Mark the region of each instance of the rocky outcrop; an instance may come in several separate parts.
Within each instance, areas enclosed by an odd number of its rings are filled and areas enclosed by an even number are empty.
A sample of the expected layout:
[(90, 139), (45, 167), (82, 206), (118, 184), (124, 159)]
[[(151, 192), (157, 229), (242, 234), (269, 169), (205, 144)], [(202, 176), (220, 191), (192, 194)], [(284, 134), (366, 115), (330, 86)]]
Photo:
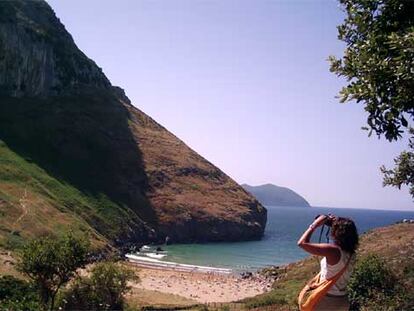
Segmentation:
[(84, 86), (103, 88), (110, 88), (110, 83), (101, 70), (94, 62), (86, 57), (76, 46), (71, 36), (56, 17), (53, 11), (45, 1), (24, 1), (18, 0), (14, 1), (2, 1), (0, 8), (0, 52), (0, 93), (4, 95), (19, 96), (43, 96), (58, 95), (65, 92), (69, 94)]
[[(65, 213), (65, 217), (79, 217), (88, 223), (92, 230), (119, 245), (132, 242), (153, 240), (162, 241), (168, 236), (171, 241), (227, 241), (259, 239), (263, 234), (266, 223), (266, 210), (259, 202), (219, 169), (204, 159), (166, 129), (132, 105), (122, 88), (112, 86), (99, 67), (79, 50), (46, 1), (0, 1), (0, 140), (23, 158), (39, 166), (51, 177), (78, 190), (79, 198), (86, 197), (76, 201), (59, 198), (68, 194), (61, 191), (48, 194), (54, 201), (54, 207)], [(47, 189), (47, 183), (38, 178), (39, 189)], [(34, 189), (44, 200), (48, 200), (44, 192)]]

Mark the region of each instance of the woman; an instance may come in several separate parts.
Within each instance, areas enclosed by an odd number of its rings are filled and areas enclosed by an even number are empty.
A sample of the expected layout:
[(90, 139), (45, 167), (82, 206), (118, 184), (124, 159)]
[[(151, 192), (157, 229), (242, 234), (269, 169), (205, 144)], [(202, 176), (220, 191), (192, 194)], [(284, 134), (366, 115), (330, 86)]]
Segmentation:
[[(341, 276), (331, 288), (325, 296), (317, 305), (315, 310), (349, 310), (349, 303), (347, 297), (346, 289), (349, 278), (352, 271), (355, 253), (358, 243), (358, 235), (356, 227), (354, 223), (351, 219), (331, 216), (322, 215), (317, 218), (313, 222), (298, 241), (298, 246), (311, 254), (323, 257), (320, 263), (320, 278), (322, 281), (333, 277), (345, 267), (351, 258), (350, 262)], [(333, 239), (333, 244), (323, 243), (311, 243), (310, 239), (313, 232), (325, 223), (331, 225), (331, 235)]]

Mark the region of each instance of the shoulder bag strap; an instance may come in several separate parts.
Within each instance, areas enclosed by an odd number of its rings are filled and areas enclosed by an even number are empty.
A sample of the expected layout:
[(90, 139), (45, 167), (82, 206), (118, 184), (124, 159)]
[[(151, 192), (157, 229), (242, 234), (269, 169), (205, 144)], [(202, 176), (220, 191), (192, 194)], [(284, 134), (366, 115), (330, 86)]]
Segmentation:
[(341, 277), (348, 267), (350, 263), (353, 256), (354, 255), (350, 255), (349, 260), (348, 258), (347, 262), (343, 268), (335, 275), (328, 280), (334, 280), (335, 283), (340, 277)]

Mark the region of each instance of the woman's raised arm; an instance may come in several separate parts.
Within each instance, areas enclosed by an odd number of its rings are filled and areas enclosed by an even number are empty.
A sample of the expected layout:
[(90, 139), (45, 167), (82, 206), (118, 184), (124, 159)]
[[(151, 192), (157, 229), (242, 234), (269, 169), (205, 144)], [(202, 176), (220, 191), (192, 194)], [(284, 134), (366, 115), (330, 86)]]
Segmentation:
[(297, 245), (306, 251), (314, 255), (326, 257), (328, 264), (333, 265), (337, 263), (340, 259), (341, 254), (338, 246), (330, 244), (324, 243), (310, 243), (310, 239), (315, 229), (320, 226), (324, 224), (328, 217), (325, 215), (321, 215), (308, 227), (298, 241)]

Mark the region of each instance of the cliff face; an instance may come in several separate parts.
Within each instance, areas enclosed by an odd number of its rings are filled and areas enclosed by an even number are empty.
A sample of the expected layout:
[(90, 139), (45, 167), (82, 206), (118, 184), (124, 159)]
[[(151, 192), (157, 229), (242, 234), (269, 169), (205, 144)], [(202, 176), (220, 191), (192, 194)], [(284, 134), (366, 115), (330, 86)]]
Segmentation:
[[(220, 170), (197, 154), (171, 133), (132, 105), (122, 89), (112, 86), (99, 67), (80, 51), (45, 1), (0, 1), (0, 141), (0, 210), (4, 216), (0, 222), (0, 236), (6, 237), (17, 230), (24, 236), (36, 235), (44, 231), (54, 231), (53, 222), (61, 223), (63, 218), (66, 227), (76, 225), (102, 240), (111, 240), (118, 244), (137, 241), (162, 240), (169, 236), (172, 241), (214, 241), (256, 239), (262, 236), (266, 222), (266, 210), (250, 195)], [(37, 217), (15, 221), (22, 209), (21, 199), (24, 195), (30, 198), (30, 212)]]
[(0, 70), (1, 74), (0, 78), (1, 94), (16, 96), (45, 96), (61, 94), (75, 89), (84, 86), (93, 86), (101, 88), (110, 88), (110, 83), (101, 70), (94, 62), (86, 57), (76, 46), (72, 38), (57, 18), (46, 2), (37, 0), (29, 1), (2, 1), (0, 8), (0, 45), (1, 55)]

